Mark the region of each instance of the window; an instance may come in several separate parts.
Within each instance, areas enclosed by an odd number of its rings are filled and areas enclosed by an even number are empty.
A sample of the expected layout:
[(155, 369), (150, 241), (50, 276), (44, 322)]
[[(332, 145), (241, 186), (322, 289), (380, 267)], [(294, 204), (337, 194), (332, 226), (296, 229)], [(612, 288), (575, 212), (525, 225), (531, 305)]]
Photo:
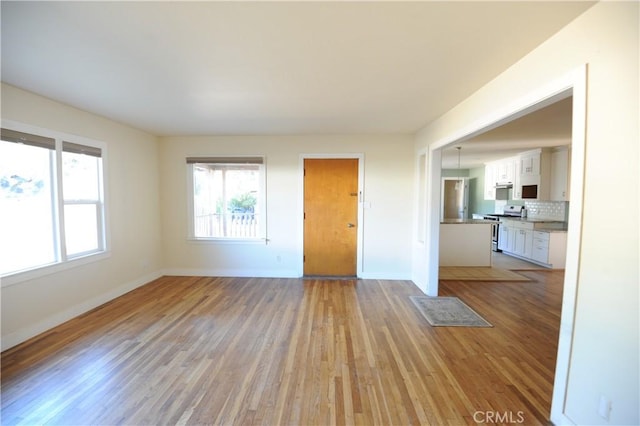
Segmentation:
[(265, 238), (264, 189), (264, 162), (262, 157), (188, 157), (187, 162), (191, 176), (190, 237), (197, 239), (237, 239), (248, 240)]
[(101, 182), (101, 149), (84, 146), (63, 141), (62, 161), (65, 245), (67, 256), (75, 256), (97, 251), (102, 247), (101, 235), (102, 211)]
[(102, 150), (96, 147), (68, 142), (63, 140), (3, 128), (1, 132), (0, 151), (0, 237), (0, 275), (8, 275), (21, 271), (63, 262), (94, 253), (104, 251), (104, 234), (102, 176)]

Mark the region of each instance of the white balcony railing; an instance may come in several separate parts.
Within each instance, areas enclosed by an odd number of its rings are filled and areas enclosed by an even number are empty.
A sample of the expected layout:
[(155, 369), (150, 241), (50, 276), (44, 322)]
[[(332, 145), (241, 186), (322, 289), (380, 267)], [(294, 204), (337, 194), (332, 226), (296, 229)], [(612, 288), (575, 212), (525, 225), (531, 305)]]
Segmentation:
[(258, 222), (256, 213), (244, 212), (241, 213), (211, 214), (203, 214), (195, 216), (195, 237), (204, 238), (210, 237), (229, 238), (258, 238)]

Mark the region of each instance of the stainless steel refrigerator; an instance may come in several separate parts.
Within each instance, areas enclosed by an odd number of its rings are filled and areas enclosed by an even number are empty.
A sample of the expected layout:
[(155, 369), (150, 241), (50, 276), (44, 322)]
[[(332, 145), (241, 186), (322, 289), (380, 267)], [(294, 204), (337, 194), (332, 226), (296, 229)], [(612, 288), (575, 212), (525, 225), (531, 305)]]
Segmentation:
[(443, 178), (442, 195), (442, 206), (441, 213), (442, 219), (465, 219), (469, 218), (469, 210), (468, 206), (469, 194), (469, 180), (465, 178)]

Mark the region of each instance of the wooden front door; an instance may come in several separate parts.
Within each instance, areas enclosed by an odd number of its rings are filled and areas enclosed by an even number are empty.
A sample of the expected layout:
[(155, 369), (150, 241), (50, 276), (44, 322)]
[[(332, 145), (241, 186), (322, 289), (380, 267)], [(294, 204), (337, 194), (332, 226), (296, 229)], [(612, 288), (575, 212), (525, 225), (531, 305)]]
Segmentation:
[(304, 275), (337, 276), (355, 276), (357, 259), (358, 179), (358, 159), (304, 159)]

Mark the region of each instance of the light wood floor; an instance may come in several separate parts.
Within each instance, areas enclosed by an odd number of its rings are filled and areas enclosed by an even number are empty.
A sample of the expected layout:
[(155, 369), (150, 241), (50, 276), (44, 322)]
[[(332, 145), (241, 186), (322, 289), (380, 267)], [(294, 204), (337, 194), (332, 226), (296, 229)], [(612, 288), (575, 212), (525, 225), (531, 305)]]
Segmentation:
[(501, 252), (491, 252), (491, 258), (492, 266), (498, 268), (512, 270), (544, 270), (549, 269), (533, 263), (505, 254)]
[(2, 353), (2, 424), (49, 424), (367, 424), (395, 425), (406, 424), (473, 424), (487, 412), (509, 412), (524, 417), (524, 424), (546, 424), (550, 409), (562, 291), (562, 273), (555, 271), (524, 271), (531, 283), (441, 281), (441, 295), (456, 295), (493, 324), (493, 328), (431, 328), (408, 298), (421, 293), (410, 281), (324, 280), (164, 277), (12, 349)]
[(439, 280), (461, 280), (466, 281), (470, 280), (477, 281), (530, 281), (530, 279), (525, 276), (511, 270), (494, 267), (447, 267), (441, 266), (439, 269)]

